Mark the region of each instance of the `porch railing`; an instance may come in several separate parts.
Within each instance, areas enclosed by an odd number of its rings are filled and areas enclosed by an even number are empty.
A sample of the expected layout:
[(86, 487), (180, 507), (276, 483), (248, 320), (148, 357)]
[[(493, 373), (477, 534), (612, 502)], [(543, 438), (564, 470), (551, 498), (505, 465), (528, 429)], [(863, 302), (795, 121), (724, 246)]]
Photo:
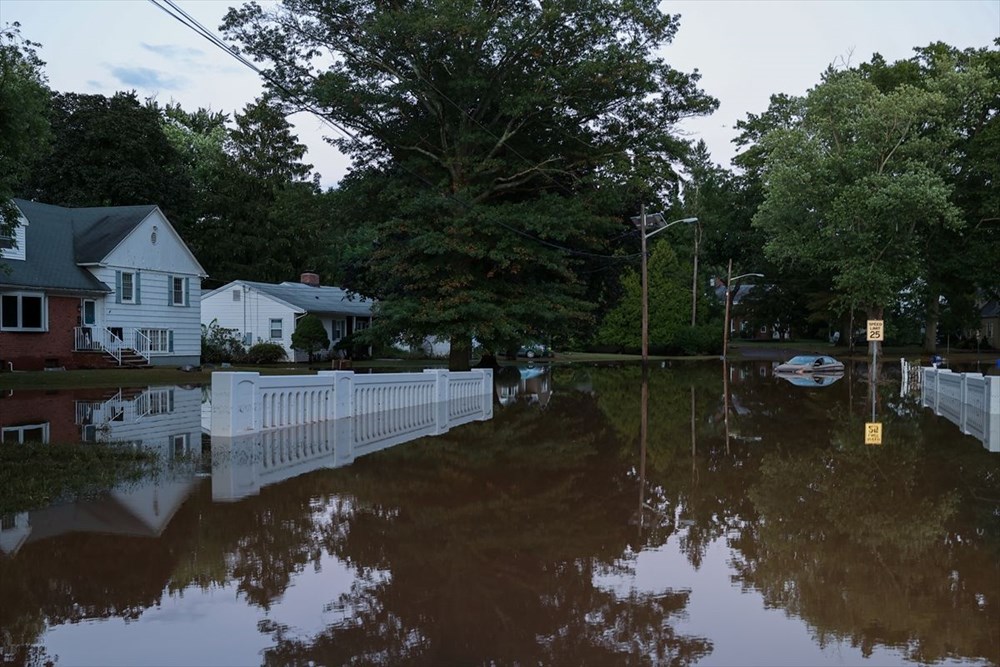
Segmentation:
[(151, 354), (151, 340), (137, 328), (123, 328), (113, 331), (109, 328), (97, 326), (83, 326), (74, 328), (74, 351), (101, 351), (110, 355), (121, 365), (123, 352), (129, 349), (149, 362)]

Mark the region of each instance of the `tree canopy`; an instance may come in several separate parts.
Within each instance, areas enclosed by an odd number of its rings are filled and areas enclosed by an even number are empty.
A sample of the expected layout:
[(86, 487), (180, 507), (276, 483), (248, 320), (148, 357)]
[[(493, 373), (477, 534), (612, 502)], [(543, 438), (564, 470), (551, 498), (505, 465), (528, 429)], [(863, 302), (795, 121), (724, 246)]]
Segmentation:
[(625, 206), (619, 186), (641, 181), (647, 190), (665, 186), (686, 146), (672, 131), (682, 117), (710, 112), (717, 103), (697, 88), (698, 75), (678, 72), (654, 53), (675, 35), (680, 17), (660, 13), (653, 2), (623, 3), (609, 0), (561, 1), (546, 4), (453, 0), (400, 4), (291, 0), (266, 11), (254, 2), (228, 12), (223, 28), (266, 67), (270, 88), (293, 108), (315, 108), (340, 129), (333, 142), (355, 160), (351, 175), (341, 186), (363, 201), (356, 242), (373, 248), (362, 264), (349, 271), (354, 287), (380, 298), (378, 326), (385, 335), (448, 335), (461, 351), (473, 337), (491, 348), (526, 336), (570, 330), (589, 318), (592, 305), (578, 275), (580, 257), (601, 253)]

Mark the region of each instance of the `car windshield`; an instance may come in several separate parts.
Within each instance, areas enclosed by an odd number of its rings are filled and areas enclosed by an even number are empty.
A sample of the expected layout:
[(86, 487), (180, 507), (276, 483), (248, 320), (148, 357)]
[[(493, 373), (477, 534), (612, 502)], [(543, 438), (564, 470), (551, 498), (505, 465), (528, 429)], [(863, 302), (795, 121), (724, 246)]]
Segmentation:
[(802, 365), (811, 364), (821, 357), (819, 357), (812, 355), (800, 355), (794, 357), (785, 363), (796, 365)]

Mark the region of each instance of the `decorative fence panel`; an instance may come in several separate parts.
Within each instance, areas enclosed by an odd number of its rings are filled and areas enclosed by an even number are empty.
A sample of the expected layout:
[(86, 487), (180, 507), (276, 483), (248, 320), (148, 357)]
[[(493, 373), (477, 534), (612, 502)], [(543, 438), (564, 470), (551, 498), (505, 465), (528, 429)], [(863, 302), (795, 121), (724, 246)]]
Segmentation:
[(976, 373), (955, 373), (949, 370), (926, 367), (922, 369), (921, 386), (921, 404), (934, 410), (935, 414), (942, 416), (957, 425), (964, 434), (971, 435), (982, 441), (989, 451), (1000, 452), (1000, 376), (986, 376)]

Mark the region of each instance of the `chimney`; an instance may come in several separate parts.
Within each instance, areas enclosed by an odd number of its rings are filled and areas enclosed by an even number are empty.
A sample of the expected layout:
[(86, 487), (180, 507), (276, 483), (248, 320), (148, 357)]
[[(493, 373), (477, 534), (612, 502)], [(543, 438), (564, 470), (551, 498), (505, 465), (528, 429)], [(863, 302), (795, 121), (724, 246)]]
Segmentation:
[(300, 283), (308, 285), (315, 287), (320, 287), (320, 278), (318, 274), (311, 272), (305, 272), (300, 275)]

